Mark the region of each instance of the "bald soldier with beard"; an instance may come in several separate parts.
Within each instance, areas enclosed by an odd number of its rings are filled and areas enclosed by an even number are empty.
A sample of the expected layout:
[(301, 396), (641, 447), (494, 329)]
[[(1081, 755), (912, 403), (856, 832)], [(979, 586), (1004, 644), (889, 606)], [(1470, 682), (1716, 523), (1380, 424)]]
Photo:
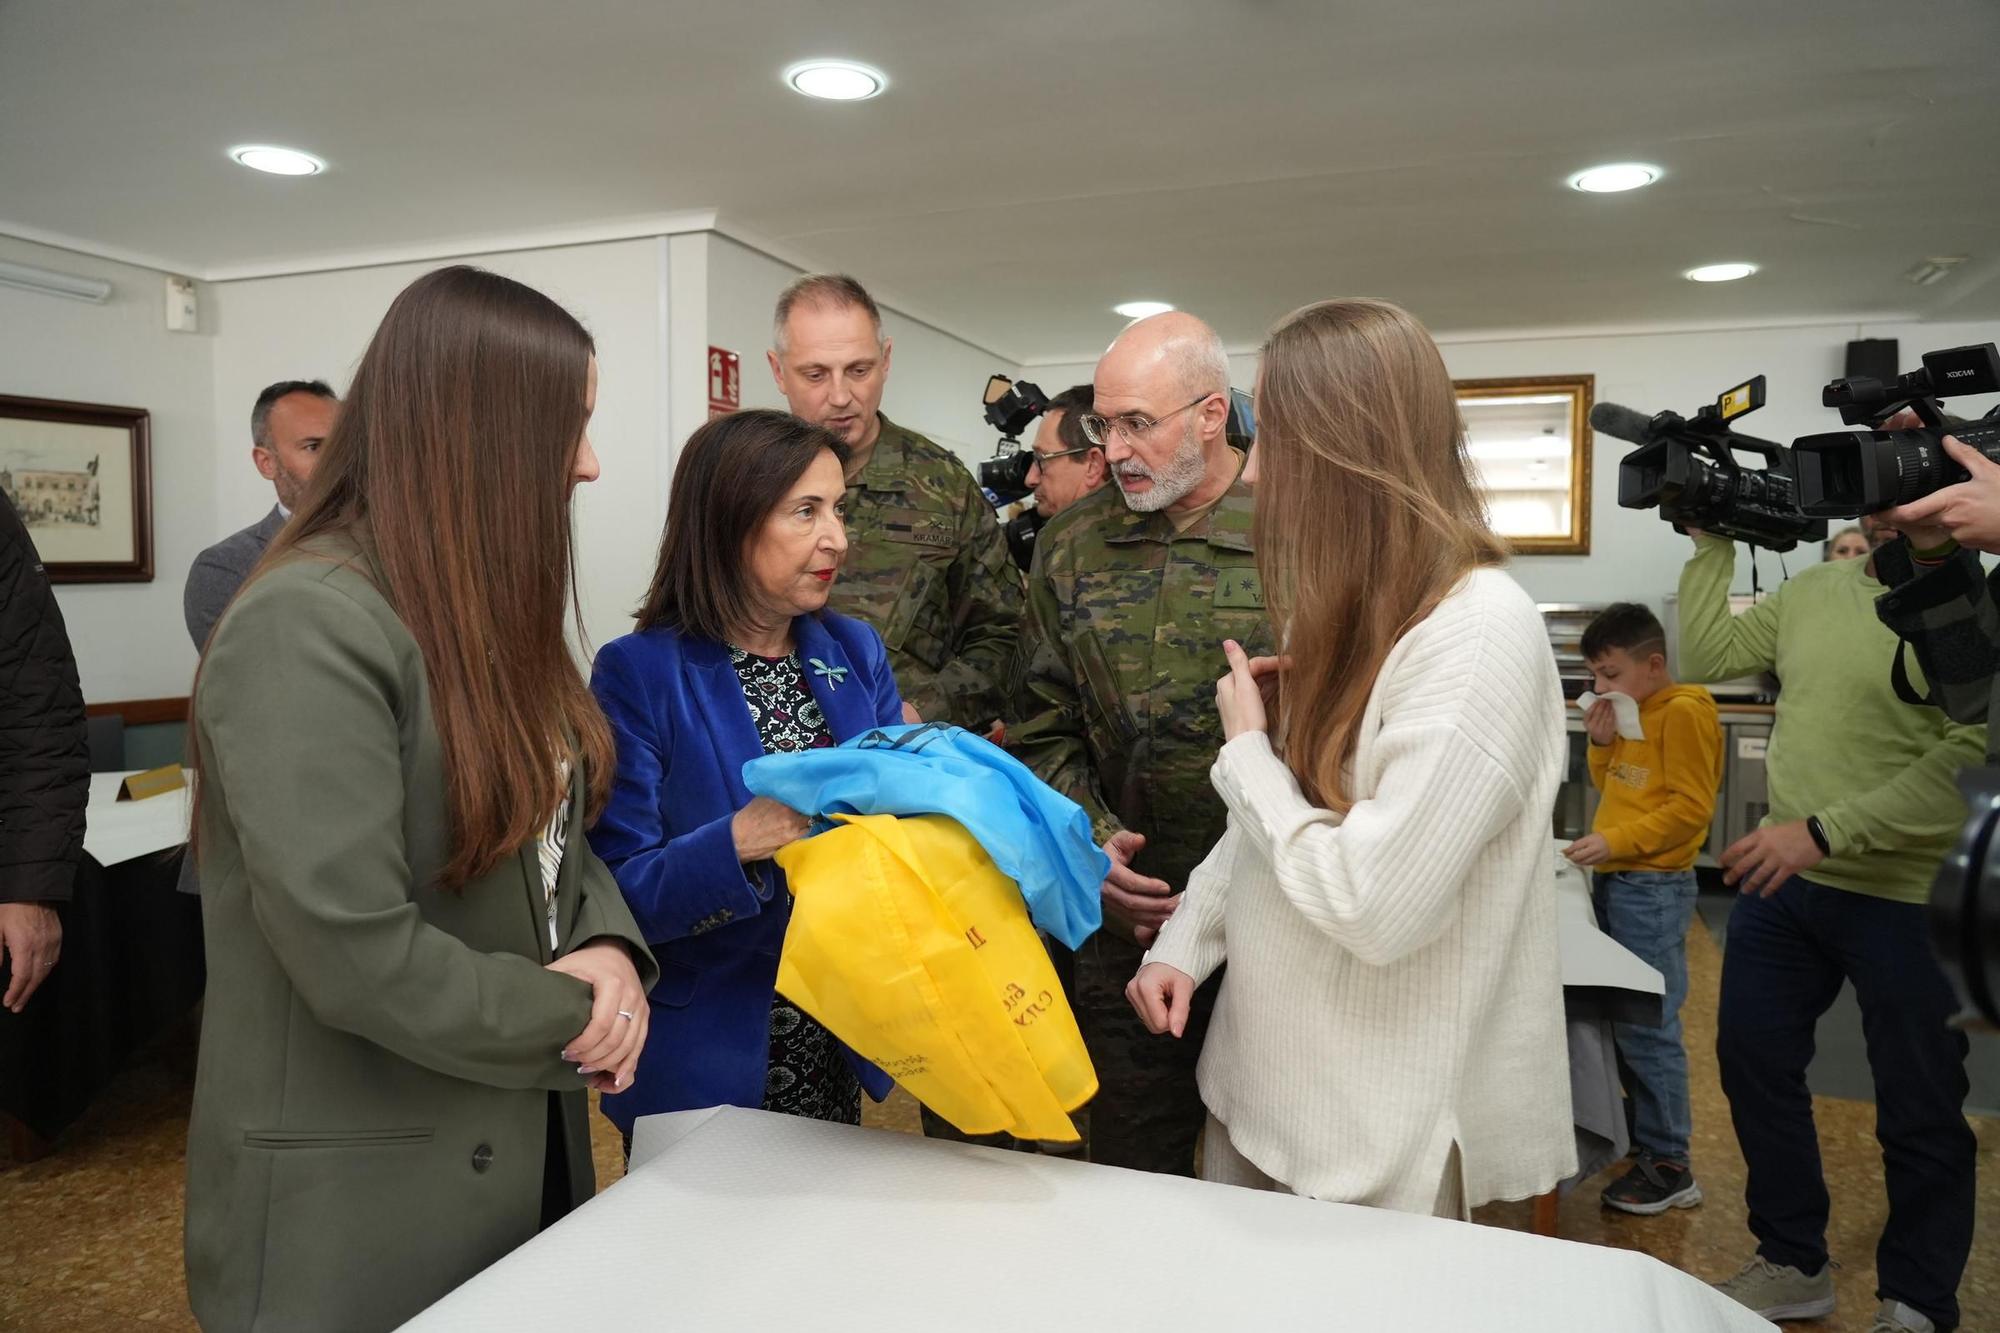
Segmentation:
[(1177, 905), (1187, 877), (1225, 830), (1226, 809), (1209, 784), (1208, 771), (1223, 738), (1213, 696), (1225, 639), (1236, 639), (1253, 657), (1273, 650), (1250, 538), (1251, 494), (1239, 479), (1245, 459), (1224, 437), (1229, 411), (1229, 366), (1219, 338), (1204, 322), (1182, 312), (1135, 322), (1108, 349), (1094, 372), (1092, 410), (1079, 416), (1089, 440), (1103, 448), (1114, 484), (1069, 505), (1038, 534), (1022, 636), (1023, 673), (1009, 746), (1044, 779), (1084, 807), (1114, 866), (1102, 889), (1106, 925), (1076, 956), (1074, 1006), (1102, 1085), (1083, 1121), (1091, 1161), (1189, 1176), (1204, 1116), (1194, 1072), (1220, 976), (1198, 991), (1183, 1041), (1153, 1041), (1123, 995), (1148, 943)]

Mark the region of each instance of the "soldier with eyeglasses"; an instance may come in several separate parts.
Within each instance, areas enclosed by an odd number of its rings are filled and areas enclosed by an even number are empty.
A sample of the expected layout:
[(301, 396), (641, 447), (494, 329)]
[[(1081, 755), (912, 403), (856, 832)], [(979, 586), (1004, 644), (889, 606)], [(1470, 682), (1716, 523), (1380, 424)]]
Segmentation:
[(1041, 417), (1030, 451), (1034, 457), (1025, 478), (1032, 489), (1036, 508), (1045, 522), (1076, 502), (1101, 489), (1109, 481), (1109, 467), (1103, 448), (1086, 436), (1081, 419), (1093, 409), (1093, 386), (1083, 383), (1055, 395)]
[(1076, 417), (1087, 441), (1102, 450), (1113, 484), (1066, 505), (1038, 536), (1022, 633), (1022, 673), (1009, 746), (1041, 776), (1083, 806), (1114, 865), (1102, 889), (1106, 926), (1076, 954), (1073, 1004), (1102, 1086), (1082, 1118), (1091, 1161), (1189, 1176), (1204, 1115), (1194, 1070), (1218, 982), (1199, 991), (1182, 1042), (1153, 1042), (1123, 994), (1157, 928), (1174, 912), (1187, 877), (1223, 833), (1227, 812), (1206, 776), (1222, 739), (1213, 690), (1224, 639), (1235, 639), (1253, 656), (1273, 651), (1250, 538), (1251, 494), (1239, 480), (1245, 458), (1227, 442), (1230, 371), (1219, 337), (1205, 323), (1182, 312), (1135, 322), (1114, 343), (1095, 368), (1091, 408)]

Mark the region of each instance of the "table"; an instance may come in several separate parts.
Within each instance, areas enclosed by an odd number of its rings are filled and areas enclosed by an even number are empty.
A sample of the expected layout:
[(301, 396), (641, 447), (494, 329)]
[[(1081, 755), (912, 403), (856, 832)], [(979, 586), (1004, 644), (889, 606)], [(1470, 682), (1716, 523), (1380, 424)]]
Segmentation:
[(1578, 1169), (1555, 1193), (1538, 1198), (1535, 1225), (1539, 1234), (1556, 1233), (1556, 1198), (1627, 1155), (1630, 1145), (1623, 1090), (1617, 1065), (1613, 1024), (1618, 1021), (1657, 1025), (1661, 1019), (1664, 979), (1661, 974), (1601, 931), (1596, 922), (1588, 874), (1557, 853), (1555, 858), (1559, 949), (1564, 992), (1573, 1121), (1576, 1133)]
[(123, 774), (93, 774), (85, 848), (70, 903), (60, 907), (64, 937), (59, 962), (20, 1016), (0, 1010), (0, 1111), (40, 1140), (51, 1140), (76, 1120), (135, 1053), (185, 1016), (204, 993), (205, 969), (199, 899), (175, 891), (187, 821), (185, 790), (138, 802), (114, 802)]
[(598, 1327), (705, 1329), (968, 1330), (1359, 1328), (1604, 1333), (1746, 1333), (1773, 1327), (1690, 1276), (1640, 1254), (1498, 1229), (733, 1108), (640, 1118), (629, 1176), (405, 1325), (416, 1333), (560, 1329), (583, 1319)]

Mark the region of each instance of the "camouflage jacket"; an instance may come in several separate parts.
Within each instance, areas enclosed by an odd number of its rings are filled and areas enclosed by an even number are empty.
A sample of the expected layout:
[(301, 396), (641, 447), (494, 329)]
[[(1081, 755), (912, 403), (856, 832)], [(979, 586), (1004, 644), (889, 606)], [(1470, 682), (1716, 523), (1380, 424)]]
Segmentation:
[(1989, 725), (1988, 764), (2000, 762), (1993, 745), (2000, 732), (1992, 729), (1994, 695), (2000, 691), (2000, 609), (1996, 609), (1995, 591), (1977, 555), (1962, 547), (1937, 566), (1917, 566), (1905, 541), (1897, 540), (1876, 550), (1876, 577), (1891, 589), (1876, 601), (1877, 617), (1915, 652), (1923, 679), (1930, 684), (1931, 700), (1954, 722)]
[(1197, 523), (1178, 535), (1168, 515), (1129, 511), (1114, 483), (1066, 509), (1037, 536), (1022, 641), (1021, 676), (1008, 746), (1040, 776), (1086, 808), (1100, 841), (1124, 827), (1148, 838), (1134, 867), (1179, 889), (1222, 834), (1227, 814), (1207, 775), (1223, 739), (1214, 701), (1215, 682), (1226, 670), (1221, 642), (1234, 637), (1253, 655), (1270, 652), (1273, 641), (1249, 536), (1252, 497), (1240, 481)]
[(902, 696), (927, 720), (949, 721), (983, 733), (990, 721), (1008, 716), (1008, 691), (1022, 606), (1021, 585), (994, 512), (968, 468), (947, 450), (883, 417), (874, 453), (846, 494), (849, 549), (830, 598), (830, 609), (871, 624), (883, 637)]

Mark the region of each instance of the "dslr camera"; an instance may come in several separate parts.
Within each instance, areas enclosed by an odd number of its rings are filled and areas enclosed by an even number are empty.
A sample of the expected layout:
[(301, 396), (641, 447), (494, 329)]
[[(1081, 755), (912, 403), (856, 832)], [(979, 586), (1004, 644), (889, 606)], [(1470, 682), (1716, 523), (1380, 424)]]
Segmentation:
[[(1640, 445), (1620, 462), (1618, 504), (1632, 509), (1659, 508), (1661, 516), (1681, 528), (1693, 527), (1779, 552), (1791, 550), (1802, 541), (1824, 541), (1828, 523), (1801, 510), (1789, 451), (1776, 443), (1736, 433), (1729, 423), (1765, 404), (1765, 378), (1760, 375), (1723, 393), (1689, 419), (1667, 410), (1649, 417), (1615, 403), (1599, 402), (1589, 416), (1594, 430)], [(1736, 451), (1755, 453), (1765, 461), (1762, 468), (1745, 468), (1735, 457)]]
[[(2000, 423), (1961, 424), (1944, 416), (1938, 400), (1948, 397), (2000, 392), (2000, 352), (1992, 343), (1926, 353), (1920, 368), (1886, 383), (1869, 377), (1837, 378), (1823, 389), (1823, 405), (1838, 409), (1845, 424), (1871, 428), (1801, 436), (1793, 445), (1801, 508), (1808, 515), (1849, 518), (1907, 503), (1947, 486), (1968, 480), (1969, 474), (1944, 451), (1941, 440), (1948, 433), (1989, 458), (2000, 459)], [(1921, 423), (1918, 427), (1882, 430), (1882, 422), (1906, 408), (1913, 410)]]

